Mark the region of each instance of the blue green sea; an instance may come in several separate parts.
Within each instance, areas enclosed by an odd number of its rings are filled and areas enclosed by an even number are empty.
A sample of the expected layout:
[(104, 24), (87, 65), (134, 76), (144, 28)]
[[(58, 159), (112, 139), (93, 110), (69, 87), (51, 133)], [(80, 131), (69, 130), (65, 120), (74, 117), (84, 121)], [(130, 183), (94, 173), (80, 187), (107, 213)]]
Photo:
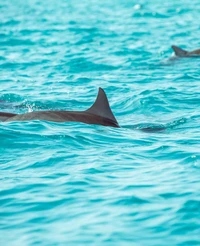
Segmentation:
[[(122, 128), (117, 128), (73, 122), (60, 123), (44, 121), (0, 122), (0, 246), (76, 246), (80, 245), (105, 246), (200, 246), (200, 58), (173, 58), (174, 54), (171, 45), (177, 45), (189, 51), (200, 48), (200, 7), (199, 0), (150, 1), (140, 0), (112, 1), (100, 0), (45, 0), (0, 0), (0, 112), (23, 113), (41, 110), (86, 110), (94, 103), (100, 86), (105, 90), (112, 110)], [(144, 128), (152, 129), (144, 132)]]

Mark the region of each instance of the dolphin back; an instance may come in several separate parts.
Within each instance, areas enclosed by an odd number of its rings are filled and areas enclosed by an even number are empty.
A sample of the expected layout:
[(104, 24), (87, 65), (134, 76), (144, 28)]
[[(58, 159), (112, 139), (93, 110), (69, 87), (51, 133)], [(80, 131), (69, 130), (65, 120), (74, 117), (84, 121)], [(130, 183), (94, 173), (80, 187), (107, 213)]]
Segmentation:
[(96, 99), (93, 105), (88, 109), (85, 112), (95, 115), (100, 116), (107, 119), (112, 121), (116, 126), (117, 127), (119, 127), (119, 125), (111, 109), (109, 104), (108, 99), (105, 92), (102, 88), (99, 88), (98, 94)]
[(92, 106), (88, 109), (84, 111), (39, 111), (31, 112), (23, 114), (14, 114), (10, 113), (0, 112), (0, 121), (7, 121), (5, 122), (14, 121), (19, 121), (38, 120), (42, 120), (58, 122), (81, 122), (89, 124), (97, 124), (107, 126), (119, 127), (119, 125), (111, 109), (106, 95), (103, 89), (99, 87), (99, 91), (96, 99)]
[(173, 45), (171, 47), (175, 53), (176, 56), (183, 57), (188, 56), (188, 52), (185, 50), (184, 50), (177, 46)]
[(5, 121), (10, 118), (16, 116), (17, 114), (10, 113), (4, 112), (0, 112), (0, 121)]

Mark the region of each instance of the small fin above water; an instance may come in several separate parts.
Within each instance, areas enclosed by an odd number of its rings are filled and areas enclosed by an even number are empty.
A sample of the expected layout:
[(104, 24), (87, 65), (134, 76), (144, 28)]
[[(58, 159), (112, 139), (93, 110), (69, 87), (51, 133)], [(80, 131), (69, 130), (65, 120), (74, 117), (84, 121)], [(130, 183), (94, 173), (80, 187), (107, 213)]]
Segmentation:
[(188, 52), (187, 51), (180, 48), (178, 46), (172, 45), (171, 47), (174, 51), (176, 56), (183, 57), (187, 56), (188, 54)]
[(106, 95), (103, 89), (101, 88), (99, 88), (98, 94), (96, 99), (94, 103), (90, 108), (85, 111), (86, 112), (96, 115), (101, 116), (105, 118), (109, 119), (113, 121), (118, 125), (118, 123), (114, 115), (113, 114), (111, 109)]

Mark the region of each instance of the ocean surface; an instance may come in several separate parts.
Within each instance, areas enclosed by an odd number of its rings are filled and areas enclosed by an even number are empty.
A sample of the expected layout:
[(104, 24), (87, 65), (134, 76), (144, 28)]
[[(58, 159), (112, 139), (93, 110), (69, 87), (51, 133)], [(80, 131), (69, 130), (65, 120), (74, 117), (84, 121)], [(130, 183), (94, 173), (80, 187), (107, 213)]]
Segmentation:
[[(36, 0), (0, 0), (0, 111), (16, 113), (22, 113), (40, 110), (85, 110), (92, 105), (97, 95), (99, 86), (105, 90), (114, 114), (122, 128), (116, 128), (72, 122), (58, 123), (44, 121), (10, 122), (0, 122), (0, 246), (50, 245), (139, 246), (181, 246), (200, 245), (200, 59), (196, 58), (175, 59), (170, 45), (177, 45), (187, 50), (200, 49), (200, 7), (199, 0), (150, 1), (140, 0), (113, 1), (97, 0), (50, 0), (46, 1)], [(144, 128), (151, 129), (144, 132)]]

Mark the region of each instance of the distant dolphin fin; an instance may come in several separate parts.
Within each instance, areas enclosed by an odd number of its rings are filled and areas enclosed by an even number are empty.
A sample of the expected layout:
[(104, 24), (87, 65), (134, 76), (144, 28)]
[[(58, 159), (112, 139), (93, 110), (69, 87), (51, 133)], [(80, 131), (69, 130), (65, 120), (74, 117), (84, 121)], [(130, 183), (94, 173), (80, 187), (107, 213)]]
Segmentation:
[(16, 114), (3, 112), (0, 112), (0, 121), (4, 121), (11, 117), (16, 116)]
[(96, 99), (94, 103), (90, 108), (85, 111), (86, 112), (96, 115), (98, 115), (104, 117), (113, 121), (118, 125), (118, 123), (115, 117), (112, 112), (106, 95), (103, 89), (101, 88), (99, 88), (98, 94)]
[(182, 57), (187, 56), (188, 52), (187, 51), (180, 48), (176, 46), (172, 45), (171, 47), (174, 51), (176, 56)]

